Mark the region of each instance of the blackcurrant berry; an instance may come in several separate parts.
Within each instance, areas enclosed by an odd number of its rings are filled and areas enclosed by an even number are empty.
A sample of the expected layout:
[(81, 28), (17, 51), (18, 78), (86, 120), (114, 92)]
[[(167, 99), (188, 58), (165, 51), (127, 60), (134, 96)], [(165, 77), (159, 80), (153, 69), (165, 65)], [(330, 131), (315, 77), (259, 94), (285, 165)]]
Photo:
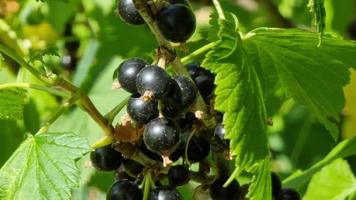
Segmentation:
[(191, 37), (195, 30), (196, 26), (196, 20), (194, 14), (189, 7), (183, 4), (173, 4), (161, 10), (157, 18), (158, 27), (164, 37), (169, 40), (173, 42), (184, 42)]
[(210, 150), (210, 145), (208, 141), (205, 138), (201, 137), (193, 136), (190, 141), (188, 145), (188, 153), (187, 151), (188, 156), (188, 160), (191, 162), (197, 162), (201, 161), (206, 158), (209, 154)]
[(140, 25), (145, 23), (145, 22), (139, 13), (134, 4), (133, 0), (119, 0), (118, 5), (118, 11), (120, 16), (122, 20), (129, 24), (134, 25)]
[(139, 72), (146, 66), (146, 62), (144, 60), (137, 58), (132, 58), (127, 60), (126, 60), (120, 64), (118, 74), (118, 80), (122, 88), (131, 93), (137, 93), (136, 83), (136, 79)]
[(298, 192), (293, 189), (287, 188), (283, 189), (282, 189), (278, 196), (277, 195), (276, 200), (300, 200), (301, 198)]
[(72, 54), (67, 54), (65, 55), (64, 55), (61, 61), (61, 63), (60, 63), (62, 67), (66, 70), (74, 70), (76, 68), (77, 62), (78, 60), (76, 56)]
[(143, 196), (143, 194), (136, 183), (126, 180), (121, 180), (123, 181), (118, 181), (111, 186), (107, 193), (107, 195), (106, 199), (109, 200), (142, 200)]
[(127, 112), (131, 118), (132, 119), (136, 122), (138, 123), (145, 124), (151, 120), (157, 117), (158, 117), (159, 113), (158, 108), (158, 104), (157, 102), (153, 100), (145, 99), (142, 97), (132, 96), (129, 100), (127, 104)]
[(173, 166), (169, 169), (168, 174), (168, 178), (170, 185), (175, 186), (180, 186), (184, 185), (188, 183), (190, 178), (190, 173), (188, 167), (183, 165), (176, 165), (178, 166)]
[(111, 147), (111, 145), (108, 145), (103, 147), (95, 149), (94, 151), (90, 153), (90, 158), (93, 165), (96, 169), (104, 171), (112, 171), (118, 168), (121, 164), (124, 159), (120, 153)]
[(191, 63), (185, 66), (187, 67), (189, 73), (193, 79), (194, 79), (199, 76), (207, 76), (211, 78), (212, 79), (214, 79), (214, 75), (209, 71), (202, 67), (201, 67), (200, 63)]
[(166, 72), (166, 71), (158, 66), (151, 65), (153, 66), (148, 66), (142, 69), (138, 74), (136, 80), (136, 84), (138, 92), (142, 95), (145, 95), (145, 92), (150, 92), (153, 97), (157, 98), (161, 98), (165, 96), (169, 91), (171, 87), (172, 83), (172, 80)]
[(133, 160), (129, 159), (125, 159), (123, 162), (123, 167), (126, 173), (132, 177), (135, 178), (137, 177), (143, 172), (144, 166), (137, 162)]
[(173, 162), (177, 161), (180, 157), (182, 157), (185, 151), (185, 145), (181, 143), (176, 149), (169, 157), (169, 159)]
[(173, 121), (167, 118), (161, 117), (163, 118), (157, 118), (150, 121), (145, 127), (143, 137), (144, 142), (147, 148), (152, 151), (158, 154), (165, 156), (169, 156), (176, 148), (179, 144), (180, 140), (180, 130), (176, 123)]
[(348, 33), (351, 39), (356, 40), (356, 20), (352, 22), (351, 22), (348, 27)]
[(160, 187), (158, 187), (151, 191), (150, 190), (149, 198), (147, 199), (152, 200), (181, 200), (183, 199), (181, 195), (177, 190), (172, 187), (164, 186)]
[(181, 132), (185, 132), (191, 130), (195, 121), (197, 120), (194, 114), (195, 113), (189, 112), (187, 112), (182, 118), (178, 119), (178, 123), (180, 127), (181, 131)]
[(198, 75), (194, 80), (200, 93), (204, 99), (205, 100), (207, 100), (209, 98), (213, 91), (215, 87), (214, 82), (214, 78), (212, 78), (208, 76), (202, 75)]
[(235, 180), (228, 185), (228, 186), (224, 188), (223, 186), (225, 183), (227, 179), (227, 177), (219, 177), (219, 178), (214, 181), (214, 182), (210, 187), (210, 194), (212, 199), (215, 200), (239, 200), (240, 198), (240, 187), (239, 183)]
[(143, 143), (141, 144), (140, 144), (138, 148), (142, 151), (141, 152), (149, 158), (153, 160), (160, 161), (158, 162), (163, 162), (163, 160), (161, 156), (151, 151), (146, 147), (144, 143)]
[(163, 115), (164, 116), (170, 118), (175, 119), (181, 116), (183, 111), (183, 110), (179, 108), (179, 105), (177, 105), (177, 102), (167, 101), (167, 99), (161, 101), (161, 112)]
[(188, 78), (184, 76), (176, 76), (173, 78), (176, 83), (177, 83), (178, 87), (176, 88), (174, 88), (175, 94), (179, 94), (179, 99), (177, 99), (181, 105), (182, 107), (182, 109), (186, 109), (193, 105), (194, 101), (195, 102), (197, 91), (195, 84)]
[(214, 132), (214, 138), (218, 145), (225, 149), (228, 149), (230, 143), (228, 139), (225, 139), (225, 130), (224, 125), (220, 123), (220, 124), (217, 125)]
[(280, 179), (278, 175), (276, 173), (272, 172), (271, 174), (272, 188), (272, 195), (273, 197), (277, 197), (279, 193), (280, 193), (282, 188), (282, 184)]
[(80, 44), (79, 41), (75, 40), (76, 41), (69, 41), (65, 43), (65, 47), (68, 51), (69, 52), (73, 54), (76, 53), (76, 52), (79, 48)]

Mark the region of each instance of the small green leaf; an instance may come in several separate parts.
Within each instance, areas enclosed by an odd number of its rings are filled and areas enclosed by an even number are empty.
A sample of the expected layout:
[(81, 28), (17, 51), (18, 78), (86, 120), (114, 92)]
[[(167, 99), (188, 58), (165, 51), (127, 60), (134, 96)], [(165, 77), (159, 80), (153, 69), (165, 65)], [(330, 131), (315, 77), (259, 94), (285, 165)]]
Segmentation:
[(23, 119), (24, 100), (26, 96), (26, 91), (21, 89), (0, 89), (0, 119)]
[(356, 192), (356, 181), (355, 177), (350, 168), (346, 160), (341, 159), (337, 159), (327, 166), (326, 166), (319, 172), (314, 175), (310, 182), (306, 193), (303, 199), (308, 200), (322, 199), (333, 200), (343, 200), (354, 192)]
[(335, 140), (338, 136), (338, 129), (337, 125), (340, 121), (339, 114), (344, 106), (344, 101), (343, 88), (349, 81), (350, 72), (348, 71), (348, 67), (356, 67), (356, 61), (354, 57), (356, 54), (356, 43), (325, 35), (321, 46), (317, 48), (318, 38), (319, 34), (296, 29), (290, 29), (260, 28), (249, 33), (244, 39), (244, 46), (254, 65), (259, 73), (265, 95), (275, 90), (276, 85), (283, 88), (286, 93), (300, 103), (304, 104), (314, 113), (317, 118), (329, 131)]
[(315, 164), (310, 168), (304, 171), (299, 170), (293, 174), (283, 181), (283, 185), (286, 187), (297, 188), (301, 188), (304, 184), (308, 182), (313, 175), (318, 172), (325, 166), (337, 159), (347, 157), (352, 155), (356, 155), (356, 138), (354, 138), (349, 140), (345, 140), (339, 143), (336, 147), (332, 149), (328, 155), (326, 156), (320, 161)]
[[(248, 56), (242, 47), (241, 39), (238, 30), (238, 22), (235, 16), (230, 13), (226, 13), (227, 20), (218, 19), (216, 24), (213, 20), (211, 25), (219, 25), (219, 31), (218, 33), (219, 39), (216, 46), (207, 54), (202, 65), (216, 74), (215, 83), (217, 86), (215, 90), (216, 97), (215, 102), (215, 109), (224, 112), (224, 125), (227, 133), (226, 136), (231, 142), (231, 151), (236, 157), (235, 163), (238, 170), (245, 170), (251, 172), (255, 175), (252, 182), (248, 195), (250, 199), (262, 199), (267, 200), (271, 199), (269, 171), (270, 171), (268, 147), (266, 133), (266, 114), (262, 91), (257, 73)], [(240, 174), (234, 173), (235, 178)]]
[(79, 186), (79, 171), (75, 165), (75, 160), (79, 158), (90, 150), (87, 140), (81, 137), (71, 133), (46, 133), (35, 136), (29, 135), (27, 139), (24, 141), (0, 170), (0, 199), (7, 200), (24, 200), (45, 200), (49, 199), (54, 200), (59, 200), (70, 199), (71, 195), (71, 190)]

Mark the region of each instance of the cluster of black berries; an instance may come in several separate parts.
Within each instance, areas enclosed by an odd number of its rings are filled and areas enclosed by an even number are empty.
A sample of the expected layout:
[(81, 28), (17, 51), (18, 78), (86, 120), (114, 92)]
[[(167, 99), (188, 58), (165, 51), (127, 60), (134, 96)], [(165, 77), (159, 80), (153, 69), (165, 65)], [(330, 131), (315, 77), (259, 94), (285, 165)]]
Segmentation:
[[(162, 0), (161, 5), (154, 7), (155, 12), (150, 13), (156, 21), (162, 35), (168, 40), (175, 42), (184, 42), (194, 33), (196, 26), (196, 20), (194, 14), (190, 8), (189, 4), (184, 0), (169, 0), (166, 2)], [(133, 0), (120, 0), (118, 3), (118, 12), (120, 16), (123, 20), (129, 24), (134, 25), (140, 25), (146, 23), (140, 15), (134, 4)], [(157, 7), (161, 7), (161, 9), (157, 10)]]
[(272, 195), (275, 199), (276, 200), (300, 200), (301, 198), (299, 194), (296, 190), (290, 188), (286, 188), (282, 189), (282, 186), (281, 181), (278, 175), (274, 173), (271, 174), (272, 182)]

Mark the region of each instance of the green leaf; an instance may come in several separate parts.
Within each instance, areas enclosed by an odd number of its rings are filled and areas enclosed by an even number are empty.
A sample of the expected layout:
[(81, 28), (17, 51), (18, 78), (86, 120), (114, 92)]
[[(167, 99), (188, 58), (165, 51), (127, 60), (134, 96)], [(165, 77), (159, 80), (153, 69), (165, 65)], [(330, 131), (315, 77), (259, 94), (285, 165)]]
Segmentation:
[(309, 2), (308, 6), (310, 10), (310, 12), (312, 12), (314, 16), (315, 23), (317, 27), (317, 31), (318, 31), (320, 35), (319, 40), (319, 44), (321, 44), (321, 41), (323, 37), (325, 28), (326, 14), (324, 3), (324, 0), (309, 0)]
[(79, 158), (90, 150), (88, 142), (83, 138), (71, 133), (46, 133), (35, 136), (29, 135), (27, 139), (24, 141), (0, 170), (0, 199), (7, 200), (21, 200), (25, 199), (30, 200), (65, 199), (70, 199), (72, 189), (78, 187), (79, 171), (75, 165), (75, 160)]
[(309, 185), (306, 193), (303, 199), (308, 200), (322, 199), (335, 200), (343, 200), (352, 193), (356, 191), (356, 180), (354, 175), (351, 170), (349, 165), (348, 165), (347, 161), (341, 159), (337, 159), (327, 166), (324, 167), (321, 171), (314, 175)]
[(304, 184), (308, 182), (313, 175), (318, 172), (325, 166), (337, 159), (347, 157), (352, 155), (356, 155), (356, 138), (354, 138), (349, 140), (345, 140), (339, 143), (336, 147), (332, 149), (328, 155), (327, 155), (320, 161), (315, 164), (310, 168), (304, 171), (299, 170), (287, 178), (283, 181), (283, 186), (287, 187), (296, 188), (301, 188)]
[(24, 100), (26, 96), (26, 91), (21, 89), (0, 89), (0, 119), (23, 119)]
[(353, 56), (356, 54), (356, 43), (325, 35), (321, 46), (317, 48), (318, 40), (318, 34), (295, 29), (282, 29), (260, 28), (249, 33), (244, 39), (244, 46), (257, 69), (263, 86), (263, 91), (267, 94), (274, 90), (278, 82), (288, 95), (300, 103), (304, 104), (314, 113), (317, 118), (328, 130), (335, 139), (338, 137), (338, 130), (337, 125), (340, 121), (339, 114), (344, 105), (343, 86), (349, 82), (349, 74), (348, 67), (356, 67), (356, 61)]
[[(245, 170), (257, 174), (253, 179), (248, 196), (252, 199), (271, 199), (269, 172), (265, 174), (265, 170), (269, 171), (269, 157), (266, 133), (266, 116), (262, 91), (257, 73), (248, 56), (242, 47), (241, 39), (237, 30), (238, 24), (236, 17), (232, 14), (226, 13), (227, 20), (218, 19), (218, 23), (211, 23), (219, 25), (219, 30), (218, 35), (220, 39), (217, 44), (206, 56), (202, 65), (216, 74), (215, 83), (217, 86), (215, 90), (216, 97), (215, 102), (215, 109), (224, 112), (224, 125), (227, 133), (226, 137), (230, 139), (231, 143), (231, 151), (236, 157), (236, 166), (238, 170)], [(233, 174), (238, 177), (238, 172)]]

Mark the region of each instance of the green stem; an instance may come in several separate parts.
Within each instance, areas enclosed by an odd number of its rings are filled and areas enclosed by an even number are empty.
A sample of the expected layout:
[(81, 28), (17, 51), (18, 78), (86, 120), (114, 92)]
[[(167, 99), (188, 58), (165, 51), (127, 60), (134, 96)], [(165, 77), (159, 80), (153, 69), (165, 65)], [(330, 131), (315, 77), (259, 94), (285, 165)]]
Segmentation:
[(51, 124), (53, 124), (63, 113), (77, 101), (80, 97), (80, 92), (79, 92), (75, 94), (69, 99), (60, 106), (60, 108), (51, 115), (40, 129), (36, 134), (36, 135), (41, 134), (47, 132), (47, 131)]
[(104, 137), (98, 140), (98, 141), (91, 145), (92, 148), (95, 149), (103, 147), (113, 143), (114, 142), (114, 138), (111, 136), (104, 136)]
[(8, 83), (0, 84), (0, 89), (18, 88), (30, 89), (34, 89), (47, 92), (54, 95), (67, 98), (69, 97), (69, 94), (65, 92), (52, 88), (45, 86), (37, 85), (28, 83), (20, 82), (16, 82), (12, 83)]
[(107, 121), (110, 125), (112, 123), (114, 119), (117, 115), (126, 105), (130, 97), (125, 98), (120, 104), (119, 104), (104, 116), (107, 120)]
[(144, 181), (144, 194), (143, 199), (146, 200), (148, 199), (150, 190), (151, 189), (152, 177), (150, 172), (148, 172), (145, 174)]
[(25, 68), (32, 73), (35, 77), (43, 82), (48, 85), (49, 83), (49, 81), (46, 77), (42, 76), (40, 72), (34, 68), (21, 58), (11, 49), (7, 47), (1, 43), (0, 44), (0, 51), (2, 52), (11, 58), (19, 64)]
[(181, 59), (181, 62), (186, 64), (188, 62), (192, 60), (196, 57), (199, 56), (207, 51), (211, 50), (217, 43), (218, 42), (212, 42), (200, 48), (186, 56)]
[(218, 14), (219, 18), (225, 20), (225, 16), (222, 8), (220, 4), (219, 0), (213, 0), (214, 7), (215, 7)]

